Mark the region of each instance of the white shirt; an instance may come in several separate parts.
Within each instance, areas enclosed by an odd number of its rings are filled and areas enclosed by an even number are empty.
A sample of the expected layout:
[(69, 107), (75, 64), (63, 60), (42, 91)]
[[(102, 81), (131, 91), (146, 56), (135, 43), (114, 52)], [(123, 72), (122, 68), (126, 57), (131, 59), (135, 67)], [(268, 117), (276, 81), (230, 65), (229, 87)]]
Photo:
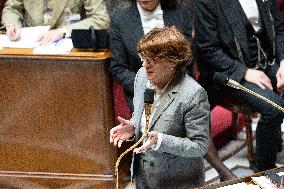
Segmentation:
[(254, 29), (257, 33), (261, 28), (259, 18), (259, 12), (258, 7), (256, 1), (257, 0), (239, 0), (240, 3), (246, 15)]
[(157, 27), (161, 28), (164, 27), (163, 12), (163, 11), (161, 8), (160, 2), (158, 5), (153, 11), (147, 11), (142, 8), (137, 1), (137, 5), (141, 20), (144, 33), (145, 34), (146, 34), (154, 28)]

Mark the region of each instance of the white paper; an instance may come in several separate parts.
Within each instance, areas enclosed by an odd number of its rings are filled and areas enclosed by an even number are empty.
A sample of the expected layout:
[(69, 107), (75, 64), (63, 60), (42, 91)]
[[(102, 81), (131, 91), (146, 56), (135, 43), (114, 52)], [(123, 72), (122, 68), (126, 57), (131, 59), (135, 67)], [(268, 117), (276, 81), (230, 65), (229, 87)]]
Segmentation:
[(250, 184), (249, 185), (244, 182), (240, 183), (238, 183), (234, 184), (221, 187), (217, 188), (220, 189), (261, 189), (260, 187), (256, 185)]
[(45, 33), (49, 30), (50, 26), (37, 26), (35, 27), (29, 27), (21, 28), (22, 31), (21, 32), (19, 40), (15, 41), (10, 41), (7, 35), (0, 35), (0, 45), (1, 47), (18, 48), (33, 48), (37, 46), (38, 45), (37, 41), (40, 36)]
[(33, 49), (33, 54), (70, 54), (71, 50), (72, 50), (73, 46), (72, 40), (69, 38), (65, 38), (58, 41), (52, 43), (52, 44), (45, 46), (38, 46)]
[(258, 184), (261, 188), (266, 189), (278, 189), (278, 187), (269, 180), (271, 179), (269, 179), (265, 176), (262, 176), (258, 177), (251, 177), (254, 182)]

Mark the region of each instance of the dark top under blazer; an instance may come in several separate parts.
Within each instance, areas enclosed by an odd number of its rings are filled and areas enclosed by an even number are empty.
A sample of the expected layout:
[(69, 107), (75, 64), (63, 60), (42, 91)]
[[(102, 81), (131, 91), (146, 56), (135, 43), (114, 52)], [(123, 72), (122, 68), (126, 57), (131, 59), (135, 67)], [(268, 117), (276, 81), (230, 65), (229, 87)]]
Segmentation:
[[(245, 73), (248, 68), (245, 64), (242, 63), (237, 50), (236, 40), (239, 44), (243, 57), (244, 63), (247, 63), (249, 58), (248, 53), (248, 40), (245, 25), (247, 22), (247, 18), (238, 0), (195, 0), (194, 5), (195, 15), (194, 26), (196, 30), (196, 37), (197, 45), (201, 51), (203, 58), (204, 67), (206, 70), (207, 75), (212, 76), (214, 72), (220, 72), (233, 79), (239, 82), (243, 80)], [(268, 0), (264, 2), (261, 0), (256, 0), (261, 18), (263, 23), (263, 28), (266, 33), (268, 43), (271, 49), (273, 48), (273, 28), (275, 29), (276, 37), (276, 56), (278, 64), (284, 57), (284, 26), (280, 19), (279, 12), (274, 0)]]
[[(129, 105), (132, 105), (132, 101), (134, 88), (134, 82), (135, 76), (137, 72), (142, 65), (142, 63), (137, 53), (137, 43), (144, 35), (142, 24), (137, 6), (134, 5), (125, 9), (118, 11), (112, 15), (111, 19), (110, 34), (110, 47), (112, 55), (111, 57), (110, 70), (112, 74), (114, 80), (118, 81), (123, 87)], [(188, 6), (182, 5), (177, 5), (176, 7), (170, 10), (163, 10), (163, 17), (165, 26), (177, 26), (184, 34), (189, 41), (191, 40), (191, 32), (192, 20), (191, 11)]]

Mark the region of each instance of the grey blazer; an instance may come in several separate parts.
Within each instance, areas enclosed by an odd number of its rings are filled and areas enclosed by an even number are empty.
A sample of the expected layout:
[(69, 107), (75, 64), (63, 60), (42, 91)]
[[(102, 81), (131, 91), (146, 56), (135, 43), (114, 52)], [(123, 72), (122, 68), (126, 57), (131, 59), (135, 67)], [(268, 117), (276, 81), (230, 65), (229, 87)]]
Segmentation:
[[(203, 155), (207, 152), (209, 132), (209, 116), (210, 110), (206, 92), (198, 83), (184, 72), (179, 72), (169, 84), (154, 115), (150, 124), (150, 131), (157, 131), (164, 134), (161, 145), (157, 151), (149, 150), (143, 154), (134, 156), (134, 176), (137, 188), (161, 188), (165, 189), (189, 188), (199, 186), (204, 183), (204, 172)], [(134, 123), (136, 136), (139, 136), (139, 130), (140, 122), (143, 110), (144, 100), (144, 92), (147, 82), (145, 68), (141, 68), (137, 73), (134, 86), (134, 111), (132, 119)], [(144, 166), (135, 166), (138, 164), (142, 162)]]
[[(141, 61), (137, 53), (137, 45), (138, 41), (142, 38), (144, 34), (139, 12), (136, 4), (125, 9), (118, 11), (112, 15), (111, 19), (110, 32), (110, 47), (112, 55), (110, 65), (110, 70), (114, 79), (120, 83), (123, 86), (126, 98), (129, 106), (132, 107), (132, 101), (134, 89), (133, 90), (135, 76), (137, 72), (142, 65)], [(163, 16), (165, 26), (175, 26), (180, 29), (189, 41), (191, 40), (192, 13), (186, 5), (179, 4), (175, 8), (168, 10), (163, 10), (164, 13)]]

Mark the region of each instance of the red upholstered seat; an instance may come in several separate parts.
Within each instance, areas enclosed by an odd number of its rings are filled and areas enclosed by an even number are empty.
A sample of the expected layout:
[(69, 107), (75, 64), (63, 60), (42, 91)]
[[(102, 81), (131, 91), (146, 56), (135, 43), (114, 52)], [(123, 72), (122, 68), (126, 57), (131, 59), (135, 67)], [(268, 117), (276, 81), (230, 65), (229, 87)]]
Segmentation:
[(131, 117), (131, 112), (130, 108), (129, 108), (126, 100), (124, 94), (122, 86), (118, 83), (114, 81), (113, 84), (113, 92), (114, 110), (115, 117), (116, 119), (118, 115), (119, 116), (126, 119), (130, 119)]

